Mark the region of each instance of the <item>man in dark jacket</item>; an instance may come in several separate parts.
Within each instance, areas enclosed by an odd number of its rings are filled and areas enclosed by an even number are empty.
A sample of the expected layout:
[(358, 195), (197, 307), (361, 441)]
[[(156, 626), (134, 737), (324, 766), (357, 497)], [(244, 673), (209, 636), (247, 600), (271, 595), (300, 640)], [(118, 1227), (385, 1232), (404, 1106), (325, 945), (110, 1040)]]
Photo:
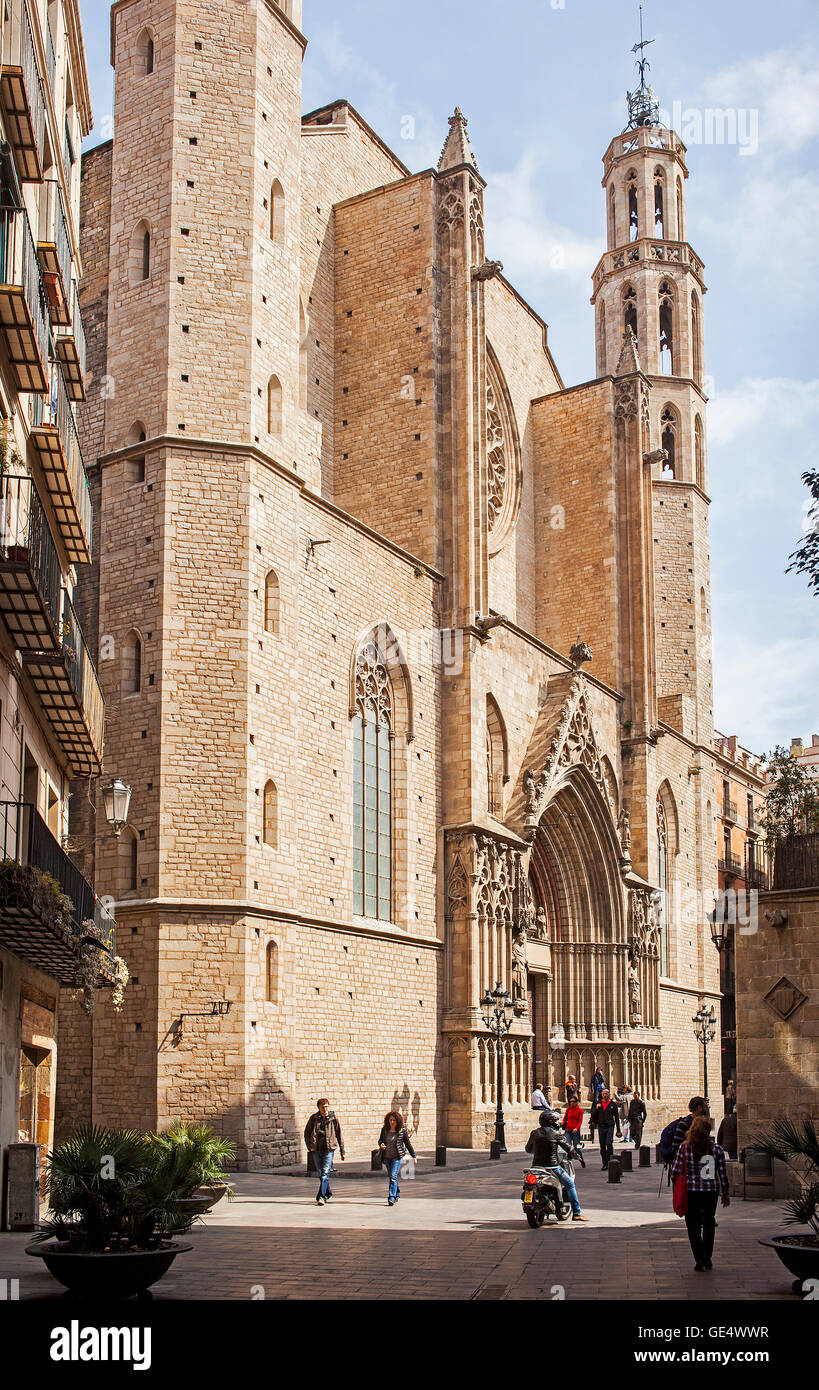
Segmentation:
[(629, 1105), (627, 1117), (630, 1128), (630, 1133), (635, 1149), (640, 1149), (643, 1128), (647, 1118), (646, 1106), (640, 1095), (639, 1091), (635, 1090)]
[(618, 1106), (612, 1099), (608, 1089), (603, 1089), (600, 1101), (592, 1106), (590, 1121), (592, 1128), (596, 1128), (598, 1132), (602, 1164), (602, 1168), (606, 1169), (613, 1152), (613, 1136), (616, 1125), (617, 1136), (621, 1138), (621, 1131)]
[(538, 1129), (532, 1130), (524, 1150), (533, 1155), (533, 1166), (547, 1168), (555, 1172), (565, 1189), (573, 1210), (573, 1221), (588, 1221), (582, 1213), (573, 1177), (560, 1166), (560, 1150), (570, 1155), (573, 1151), (561, 1134), (556, 1117), (550, 1112), (544, 1112), (540, 1118)]
[(304, 1139), (309, 1152), (314, 1153), (320, 1180), (316, 1201), (318, 1205), (323, 1205), (332, 1198), (329, 1180), (336, 1150), (340, 1152), (342, 1160), (346, 1159), (340, 1123), (327, 1098), (320, 1098), (317, 1103), (318, 1109), (309, 1119), (304, 1132)]
[(678, 1150), (685, 1138), (694, 1119), (700, 1116), (709, 1116), (708, 1102), (704, 1097), (696, 1096), (689, 1101), (689, 1114), (679, 1119), (672, 1141), (672, 1157), (675, 1158)]

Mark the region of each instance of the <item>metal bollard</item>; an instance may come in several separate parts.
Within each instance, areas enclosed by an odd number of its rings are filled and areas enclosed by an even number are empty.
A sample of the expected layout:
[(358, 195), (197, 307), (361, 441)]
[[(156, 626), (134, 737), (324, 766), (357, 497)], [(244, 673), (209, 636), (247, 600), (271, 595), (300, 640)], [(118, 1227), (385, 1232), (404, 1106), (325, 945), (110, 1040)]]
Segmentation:
[(608, 1183), (619, 1183), (621, 1180), (621, 1168), (619, 1159), (611, 1158), (607, 1166)]
[(490, 1144), (489, 1158), (493, 1160), (501, 1158), (501, 1146), (500, 1141), (492, 1140)]
[(621, 1168), (621, 1172), (625, 1173), (633, 1171), (633, 1159), (632, 1152), (628, 1150), (623, 1150), (618, 1156), (618, 1160)]
[(647, 1167), (651, 1166), (651, 1151), (649, 1146), (642, 1146), (639, 1150), (639, 1167)]
[(438, 1145), (435, 1150), (435, 1166), (446, 1166), (447, 1156), (446, 1145)]

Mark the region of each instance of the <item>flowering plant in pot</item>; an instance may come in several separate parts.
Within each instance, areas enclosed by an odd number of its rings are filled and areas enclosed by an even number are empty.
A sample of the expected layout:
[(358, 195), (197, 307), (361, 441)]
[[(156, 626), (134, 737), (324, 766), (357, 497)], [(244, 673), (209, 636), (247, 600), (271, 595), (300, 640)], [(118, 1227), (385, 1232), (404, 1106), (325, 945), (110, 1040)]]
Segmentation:
[(43, 1258), (50, 1272), (71, 1291), (93, 1297), (122, 1297), (142, 1293), (167, 1271), (176, 1255), (192, 1247), (175, 1242), (172, 1237), (191, 1228), (191, 1216), (179, 1206), (189, 1175), (178, 1150), (167, 1151), (138, 1131), (86, 1125), (49, 1155), (46, 1182), (50, 1216), (26, 1252)]
[(797, 1120), (784, 1116), (777, 1117), (767, 1132), (756, 1138), (756, 1145), (771, 1157), (787, 1164), (799, 1181), (799, 1193), (784, 1204), (785, 1224), (806, 1227), (803, 1233), (775, 1235), (759, 1242), (774, 1249), (784, 1265), (794, 1277), (793, 1292), (804, 1293), (805, 1280), (819, 1278), (819, 1138), (814, 1122), (808, 1114)]

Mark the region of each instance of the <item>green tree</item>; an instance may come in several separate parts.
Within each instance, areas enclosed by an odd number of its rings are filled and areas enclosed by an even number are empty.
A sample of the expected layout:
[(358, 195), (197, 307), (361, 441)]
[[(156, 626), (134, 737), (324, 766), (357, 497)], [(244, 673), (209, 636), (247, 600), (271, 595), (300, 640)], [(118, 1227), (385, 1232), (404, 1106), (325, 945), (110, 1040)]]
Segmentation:
[(779, 745), (765, 759), (768, 766), (769, 784), (762, 816), (768, 848), (772, 850), (778, 842), (789, 836), (819, 830), (819, 787), (787, 749)]
[(802, 473), (802, 481), (807, 487), (813, 499), (807, 511), (805, 539), (789, 557), (792, 562), (787, 568), (786, 573), (793, 571), (806, 575), (809, 589), (813, 589), (819, 596), (819, 469)]

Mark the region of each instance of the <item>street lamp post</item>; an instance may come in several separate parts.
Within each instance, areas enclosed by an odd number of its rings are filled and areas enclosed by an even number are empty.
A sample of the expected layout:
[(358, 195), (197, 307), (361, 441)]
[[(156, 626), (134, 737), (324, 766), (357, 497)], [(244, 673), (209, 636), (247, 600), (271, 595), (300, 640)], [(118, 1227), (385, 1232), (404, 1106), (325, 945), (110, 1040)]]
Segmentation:
[(716, 1013), (712, 1004), (707, 1010), (703, 1004), (692, 1018), (696, 1040), (703, 1046), (703, 1082), (704, 1096), (710, 1112), (710, 1105), (708, 1095), (707, 1059), (707, 1044), (713, 1041), (716, 1030)]
[(499, 1147), (497, 1152), (506, 1153), (505, 1136), (505, 1123), (502, 1105), (502, 1086), (503, 1080), (501, 1039), (509, 1032), (514, 1014), (514, 1005), (510, 993), (503, 989), (501, 983), (497, 982), (493, 991), (487, 991), (481, 1002), (481, 1010), (484, 1023), (488, 1031), (494, 1035), (496, 1050), (496, 1097), (495, 1142)]

